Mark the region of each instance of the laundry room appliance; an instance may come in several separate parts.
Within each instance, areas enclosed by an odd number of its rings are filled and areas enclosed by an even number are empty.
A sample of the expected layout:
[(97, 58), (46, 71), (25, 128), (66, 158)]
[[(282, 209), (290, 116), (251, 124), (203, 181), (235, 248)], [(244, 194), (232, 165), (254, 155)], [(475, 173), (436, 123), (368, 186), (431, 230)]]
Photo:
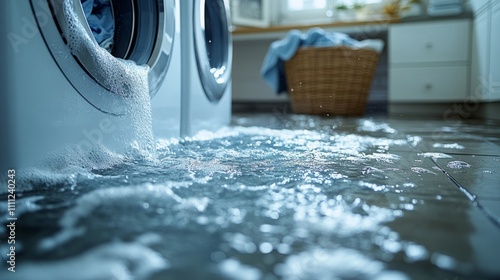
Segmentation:
[[(164, 80), (157, 83), (159, 87), (151, 102), (153, 123), (153, 133), (156, 138), (164, 138), (180, 137), (181, 113), (181, 51), (180, 24), (180, 9), (179, 0), (166, 0), (165, 5), (164, 40), (162, 45), (164, 56), (158, 58), (157, 65), (165, 65), (159, 68), (168, 70), (157, 74), (165, 74)], [(150, 86), (150, 91), (155, 92), (156, 90)]]
[(181, 11), (182, 78), (181, 115), (181, 136), (191, 136), (201, 130), (208, 130), (213, 131), (225, 125), (229, 124), (231, 116), (231, 80), (232, 58), (232, 42), (229, 19), (229, 2), (224, 0), (195, 0), (191, 1), (181, 1), (180, 5)]
[[(78, 45), (78, 52), (70, 51), (68, 43), (75, 42), (74, 27), (81, 27), (87, 31), (77, 42), (95, 40), (88, 25), (80, 0), (2, 0), (0, 4), (0, 35), (3, 39), (0, 48), (0, 71), (2, 90), (0, 97), (0, 153), (2, 174), (6, 168), (24, 168), (34, 166), (53, 153), (71, 153), (88, 152), (98, 146), (112, 152), (121, 152), (129, 146), (130, 142), (138, 139), (140, 130), (130, 128), (144, 107), (133, 111), (129, 105), (132, 96), (127, 96), (127, 88), (135, 85), (128, 78), (128, 68), (112, 68), (119, 64), (117, 58), (140, 65), (148, 65), (147, 78), (151, 103), (164, 102), (166, 105), (158, 105), (153, 111), (163, 106), (167, 114), (156, 114), (155, 118), (166, 118), (161, 121), (169, 125), (162, 134), (178, 136), (180, 119), (180, 91), (176, 93), (174, 85), (167, 81), (180, 78), (167, 75), (170, 70), (178, 73), (180, 69), (169, 69), (172, 63), (181, 66), (175, 60), (175, 29), (176, 2), (171, 0), (112, 1), (115, 30), (111, 60), (101, 61), (95, 57), (102, 51), (96, 43)], [(66, 9), (71, 10), (77, 20), (68, 20)], [(122, 76), (110, 80), (109, 73)], [(157, 123), (157, 130), (161, 130), (161, 124)]]

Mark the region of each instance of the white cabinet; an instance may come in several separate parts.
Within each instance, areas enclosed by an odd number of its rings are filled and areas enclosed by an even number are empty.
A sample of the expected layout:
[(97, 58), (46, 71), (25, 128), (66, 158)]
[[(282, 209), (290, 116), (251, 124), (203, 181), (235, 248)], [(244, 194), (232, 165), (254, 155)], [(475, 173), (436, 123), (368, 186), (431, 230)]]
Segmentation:
[(458, 20), (446, 20), (396, 24), (389, 28), (389, 101), (398, 103), (413, 102), (439, 102), (462, 101), (466, 98), (469, 87), (470, 51), (470, 34), (471, 24), (469, 19), (460, 19)]
[(469, 25), (468, 21), (443, 21), (438, 23), (432, 23), (428, 22), (424, 23), (402, 24), (391, 27), (390, 36), (390, 63), (396, 66), (402, 63), (437, 62), (460, 61), (467, 61), (469, 55), (468, 50), (468, 36), (464, 36), (464, 31), (468, 29)]
[(494, 1), (493, 4), (491, 17), (490, 36), (490, 68), (490, 78), (491, 94), (490, 99), (495, 100), (500, 100), (500, 1)]
[(471, 2), (473, 9), (475, 1), (483, 5), (476, 4), (477, 8), (472, 10), (475, 12), (474, 17), (474, 22), (472, 42), (471, 82), (470, 99), (480, 101), (500, 101), (500, 1), (492, 1), (478, 0)]
[(470, 0), (470, 4), (472, 12), (475, 14), (479, 13), (483, 10), (487, 8), (488, 5), (489, 7), (489, 1), (491, 0)]
[(452, 66), (450, 67), (414, 67), (402, 68), (395, 70), (393, 68), (390, 78), (393, 81), (390, 87), (391, 93), (390, 97), (392, 101), (410, 101), (433, 102), (439, 102), (446, 100), (464, 99), (466, 95), (466, 91), (468, 84), (466, 77), (468, 76), (468, 70), (466, 66)]
[(473, 36), (472, 45), (471, 70), (471, 96), (478, 100), (484, 100), (488, 94), (488, 80), (489, 66), (490, 32), (489, 28), (490, 26), (490, 13), (484, 11), (479, 14), (477, 14), (474, 20), (472, 38)]

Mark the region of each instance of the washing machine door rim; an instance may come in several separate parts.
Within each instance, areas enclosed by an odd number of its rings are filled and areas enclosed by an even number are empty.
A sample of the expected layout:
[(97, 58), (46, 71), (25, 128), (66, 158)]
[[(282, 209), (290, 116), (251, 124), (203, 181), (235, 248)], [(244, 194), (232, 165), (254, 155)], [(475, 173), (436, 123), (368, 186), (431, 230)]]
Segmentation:
[(231, 80), (232, 62), (232, 41), (229, 22), (229, 4), (227, 0), (195, 0), (193, 12), (193, 32), (195, 53), (195, 57), (199, 76), (206, 95), (211, 102), (216, 103), (223, 97)]
[[(122, 115), (127, 114), (127, 97), (111, 91), (111, 85), (105, 83), (107, 77), (103, 76), (102, 66), (93, 59), (93, 49), (85, 49), (76, 56), (68, 49), (66, 37), (68, 28), (63, 9), (64, 1), (72, 1), (74, 10), (87, 33), (91, 32), (83, 13), (80, 0), (31, 0), (32, 9), (43, 38), (57, 64), (67, 79), (79, 94), (93, 106), (100, 111), (114, 115)], [(150, 67), (148, 74), (151, 98), (155, 95), (160, 85), (164, 79), (170, 63), (173, 47), (173, 38), (175, 38), (175, 0), (131, 0), (143, 11), (137, 11), (136, 14), (142, 14), (143, 21), (150, 21), (144, 26), (138, 21), (133, 22), (134, 28), (150, 29), (154, 24), (154, 31), (149, 30), (149, 35), (139, 40), (140, 34), (135, 38), (138, 57), (137, 61)], [(151, 21), (144, 15), (152, 13), (148, 8), (154, 9), (154, 14), (157, 20)], [(146, 42), (146, 51), (137, 41)], [(94, 46), (98, 46), (92, 34), (88, 35), (95, 42)], [(126, 58), (131, 58), (133, 54)]]

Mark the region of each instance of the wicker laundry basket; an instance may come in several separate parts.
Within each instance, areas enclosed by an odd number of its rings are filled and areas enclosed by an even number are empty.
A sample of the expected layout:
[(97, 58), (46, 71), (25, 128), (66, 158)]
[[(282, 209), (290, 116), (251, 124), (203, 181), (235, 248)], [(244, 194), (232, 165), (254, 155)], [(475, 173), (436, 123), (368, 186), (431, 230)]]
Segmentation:
[(348, 47), (340, 46), (338, 47), (308, 47), (300, 48), (291, 60), (285, 62), (285, 72), (287, 81), (288, 91), (291, 98), (292, 109), (295, 113), (304, 114), (337, 115), (359, 116), (364, 114), (368, 95), (380, 55), (375, 50), (365, 49), (353, 49)]

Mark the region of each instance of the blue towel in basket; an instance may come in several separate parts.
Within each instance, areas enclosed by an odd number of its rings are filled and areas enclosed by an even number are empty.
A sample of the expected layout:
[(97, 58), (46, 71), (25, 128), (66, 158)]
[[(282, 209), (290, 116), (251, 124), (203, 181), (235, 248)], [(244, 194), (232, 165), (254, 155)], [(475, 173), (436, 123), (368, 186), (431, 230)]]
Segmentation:
[(305, 46), (327, 47), (332, 46), (340, 46), (361, 47), (360, 42), (348, 36), (347, 34), (335, 32), (327, 32), (320, 28), (313, 28), (304, 33), (298, 30), (291, 30), (283, 40), (276, 41), (271, 44), (265, 57), (261, 69), (261, 75), (266, 82), (271, 86), (276, 93), (286, 92), (287, 88), (285, 77), (284, 62), (290, 60), (299, 48)]

